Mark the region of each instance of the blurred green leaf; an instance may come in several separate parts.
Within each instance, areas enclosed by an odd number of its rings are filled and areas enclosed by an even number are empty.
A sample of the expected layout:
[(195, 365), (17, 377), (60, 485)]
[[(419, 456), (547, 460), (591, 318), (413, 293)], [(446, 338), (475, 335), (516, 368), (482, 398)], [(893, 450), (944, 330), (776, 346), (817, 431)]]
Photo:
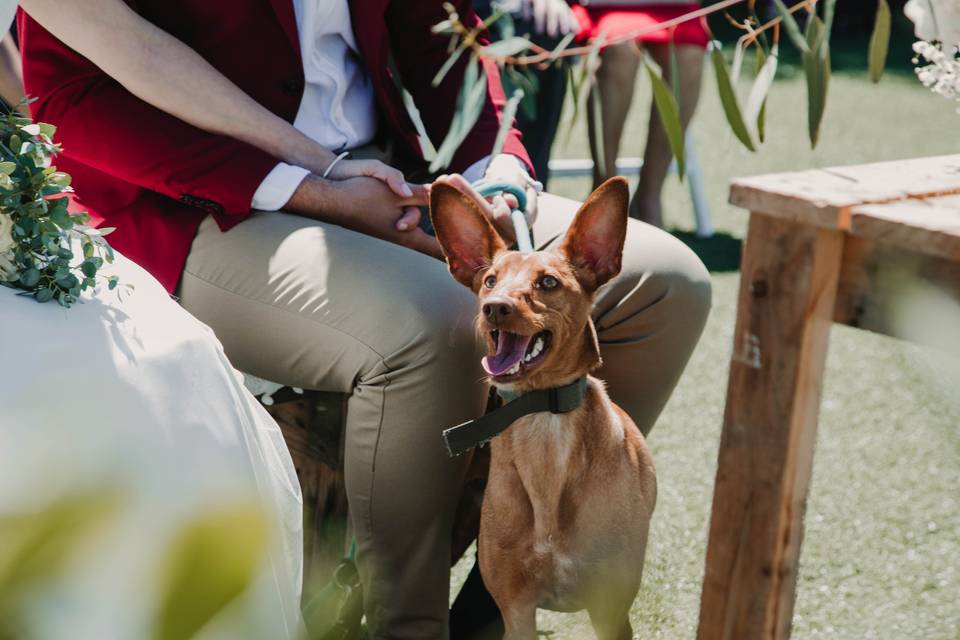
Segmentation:
[(837, 0), (825, 0), (824, 15), (825, 32), (824, 37), (828, 42), (832, 34), (832, 30), (835, 14), (835, 8)]
[(808, 132), (812, 148), (816, 147), (818, 140), (827, 98), (831, 70), (830, 65), (829, 43), (825, 38), (825, 26), (822, 20), (816, 16), (811, 16), (807, 29), (806, 39), (809, 45), (808, 50), (801, 55), (807, 82), (808, 106)]
[(513, 125), (518, 107), (524, 96), (524, 92), (520, 89), (516, 89), (504, 107), (502, 113), (500, 123), (493, 147), (490, 154), (491, 159), (501, 153), (506, 141), (507, 136)]
[(869, 65), (869, 76), (872, 82), (876, 83), (880, 81), (886, 65), (891, 34), (891, 12), (887, 0), (879, 0), (874, 25), (869, 44), (868, 55)]
[[(803, 52), (809, 51), (809, 47), (803, 36), (799, 26), (796, 20), (787, 7), (784, 5), (782, 0), (774, 0), (774, 3), (780, 15), (784, 29), (796, 48)], [(811, 14), (810, 18), (814, 17)]]
[(775, 77), (778, 63), (778, 46), (774, 45), (771, 54), (767, 57), (756, 76), (750, 91), (744, 111), (745, 123), (753, 139), (758, 142), (762, 142), (760, 118), (766, 99)]
[(33, 288), (40, 282), (41, 274), (39, 270), (35, 268), (31, 268), (23, 271), (20, 275), (20, 281), (23, 286), (29, 288)]
[(685, 174), (684, 132), (679, 112), (679, 108), (676, 96), (663, 80), (660, 74), (649, 62), (645, 61), (645, 65), (653, 87), (654, 102), (662, 124), (667, 135), (671, 150), (677, 163), (678, 173), (682, 181)]
[[(50, 579), (61, 570), (84, 536), (113, 513), (120, 503), (119, 495), (114, 489), (97, 489), (77, 492), (61, 497), (36, 511), (0, 516), (0, 608), (4, 608), (26, 588)], [(41, 294), (48, 300), (54, 296), (50, 289), (40, 289), (36, 294), (39, 301)]]
[(503, 57), (514, 56), (529, 49), (533, 44), (526, 38), (516, 36), (494, 42), (485, 46), (482, 50), (485, 55), (492, 57)]
[(155, 640), (188, 640), (249, 587), (266, 555), (268, 528), (266, 517), (262, 510), (251, 504), (240, 504), (232, 506), (217, 506), (199, 515), (187, 524), (172, 540), (162, 565), (165, 575), (153, 636)]
[(9, 175), (15, 171), (18, 165), (14, 162), (9, 161), (0, 162), (0, 174), (5, 175)]
[(468, 64), (464, 76), (464, 80), (458, 98), (457, 107), (447, 133), (437, 152), (436, 156), (430, 165), (429, 172), (434, 173), (449, 165), (461, 143), (469, 134), (478, 119), (486, 100), (487, 84), (485, 71), (480, 60), (474, 56)]
[(606, 41), (602, 34), (591, 43), (591, 48), (587, 55), (581, 57), (581, 61), (576, 72), (572, 66), (567, 66), (573, 108), (570, 113), (566, 135), (566, 139), (568, 143), (579, 115), (584, 109), (595, 79), (595, 73), (599, 66), (599, 58), (600, 52)]
[(446, 76), (462, 55), (466, 48), (467, 47), (459, 47), (450, 55), (433, 78), (431, 83), (433, 87), (438, 87)]
[(573, 32), (567, 34), (556, 46), (551, 52), (551, 54), (549, 58), (551, 62), (556, 60), (575, 38), (577, 34)]
[(734, 91), (732, 87), (722, 52), (718, 46), (712, 46), (711, 60), (714, 68), (721, 101), (726, 118), (735, 136), (751, 151), (756, 151), (746, 126)]

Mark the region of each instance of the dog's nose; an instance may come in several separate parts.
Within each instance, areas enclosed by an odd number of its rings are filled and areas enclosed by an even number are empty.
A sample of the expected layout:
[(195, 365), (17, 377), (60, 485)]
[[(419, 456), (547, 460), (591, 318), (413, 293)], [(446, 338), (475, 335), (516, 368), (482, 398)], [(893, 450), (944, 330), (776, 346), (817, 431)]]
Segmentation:
[(513, 313), (515, 309), (513, 302), (506, 298), (496, 297), (498, 298), (488, 298), (482, 306), (482, 311), (487, 320), (493, 323), (497, 323)]

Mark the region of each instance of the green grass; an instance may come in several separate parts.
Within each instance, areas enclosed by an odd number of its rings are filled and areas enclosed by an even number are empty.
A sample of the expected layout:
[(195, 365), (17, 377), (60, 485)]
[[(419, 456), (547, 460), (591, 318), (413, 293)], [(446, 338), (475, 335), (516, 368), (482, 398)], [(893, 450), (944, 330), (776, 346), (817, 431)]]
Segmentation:
[[(799, 577), (793, 638), (957, 640), (960, 636), (960, 403), (957, 394), (960, 364), (934, 352), (873, 334), (835, 326), (832, 332)], [(874, 87), (860, 74), (834, 76), (820, 146), (812, 151), (806, 138), (805, 87), (797, 76), (776, 82), (770, 97), (767, 144), (756, 154), (748, 153), (727, 131), (711, 77), (707, 78), (693, 129), (718, 230), (737, 238), (743, 238), (747, 215), (725, 203), (730, 177), (957, 152), (960, 121), (953, 104), (929, 93), (907, 74), (891, 75)], [(701, 342), (684, 377), (649, 439), (658, 469), (659, 491), (643, 588), (631, 613), (637, 638), (683, 639), (695, 637), (707, 532), (736, 306), (737, 272), (714, 272), (714, 308)], [(593, 637), (585, 614), (540, 613), (540, 628), (559, 640)], [(672, 176), (665, 190), (664, 205), (668, 227), (690, 231), (694, 223), (686, 189)], [(649, 88), (641, 82), (621, 155), (642, 155)], [(580, 122), (568, 144), (557, 144), (557, 156), (588, 157), (584, 125)], [(551, 191), (581, 200), (590, 190), (587, 179), (553, 180)], [(456, 575), (462, 580), (465, 564), (461, 562)], [(953, 339), (960, 342), (960, 325)]]

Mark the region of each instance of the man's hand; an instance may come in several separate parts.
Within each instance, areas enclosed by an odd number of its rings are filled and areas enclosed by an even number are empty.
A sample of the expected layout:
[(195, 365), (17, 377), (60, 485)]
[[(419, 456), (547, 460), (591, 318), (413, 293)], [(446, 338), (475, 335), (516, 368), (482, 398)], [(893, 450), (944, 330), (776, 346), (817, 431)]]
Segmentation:
[[(514, 156), (507, 154), (500, 154), (492, 159), (482, 179), (483, 183), (507, 183), (518, 187), (525, 192), (527, 199), (527, 207), (524, 213), (527, 220), (528, 225), (532, 226), (537, 217), (538, 191), (522, 163)], [(514, 195), (506, 194), (501, 196), (495, 196), (487, 200), (491, 205), (494, 224), (504, 237), (511, 241), (515, 241), (515, 234), (510, 216), (512, 209), (519, 205)]]
[(580, 24), (572, 10), (565, 0), (524, 0), (522, 14), (524, 19), (533, 20), (536, 33), (545, 34), (552, 38), (562, 37), (569, 33), (577, 33), (580, 29)]
[(363, 176), (334, 181), (322, 179), (311, 174), (300, 185), (284, 209), (312, 218), (336, 224), (362, 233), (398, 244), (442, 260), (442, 253), (436, 239), (428, 235), (417, 226), (421, 216), (419, 207), (429, 205), (429, 192), (427, 186), (411, 185), (411, 195), (407, 197), (398, 196), (387, 184), (379, 179)]
[(327, 177), (333, 180), (344, 180), (354, 177), (369, 177), (378, 179), (387, 184), (394, 193), (401, 197), (408, 198), (413, 196), (412, 186), (407, 183), (402, 172), (378, 160), (370, 159), (343, 159), (335, 164)]
[(512, 244), (517, 239), (510, 214), (510, 208), (504, 201), (502, 196), (493, 197), (492, 201), (480, 195), (469, 181), (461, 175), (457, 174), (440, 176), (437, 180), (443, 180), (458, 188), (463, 192), (473, 197), (480, 209), (488, 218), (502, 237)]

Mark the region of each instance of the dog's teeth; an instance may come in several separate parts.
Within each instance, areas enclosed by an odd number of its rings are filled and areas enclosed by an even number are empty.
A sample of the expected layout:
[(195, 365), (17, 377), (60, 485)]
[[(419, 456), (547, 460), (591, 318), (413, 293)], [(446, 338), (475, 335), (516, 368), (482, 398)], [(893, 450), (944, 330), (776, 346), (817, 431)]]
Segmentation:
[(527, 357), (527, 361), (528, 360), (540, 354), (543, 349), (544, 345), (543, 338), (538, 338), (535, 343), (530, 353)]
[(529, 354), (527, 354), (524, 359), (525, 362), (529, 362), (534, 356), (533, 352)]

